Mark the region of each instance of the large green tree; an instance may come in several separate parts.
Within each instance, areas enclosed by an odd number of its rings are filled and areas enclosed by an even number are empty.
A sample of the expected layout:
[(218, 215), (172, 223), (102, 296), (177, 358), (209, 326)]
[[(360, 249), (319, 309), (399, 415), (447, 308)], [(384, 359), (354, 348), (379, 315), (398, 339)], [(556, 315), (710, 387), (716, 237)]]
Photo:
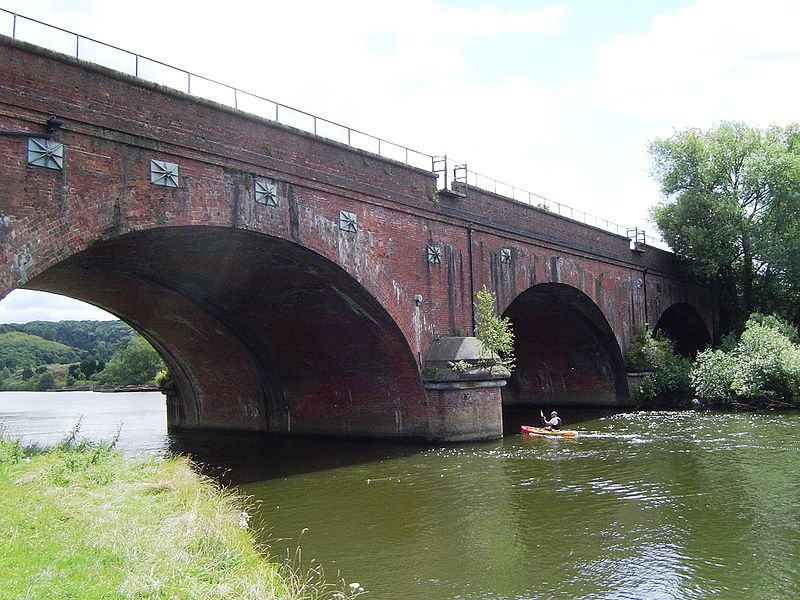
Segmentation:
[(665, 240), (693, 273), (713, 285), (718, 292), (722, 323), (725, 329), (740, 331), (751, 311), (778, 312), (796, 322), (800, 319), (797, 302), (800, 295), (800, 125), (762, 130), (739, 123), (723, 123), (708, 131), (690, 129), (653, 141), (649, 147), (654, 160), (654, 173), (666, 198), (652, 210), (652, 216)]
[(165, 366), (159, 355), (147, 341), (139, 335), (134, 335), (125, 347), (116, 352), (103, 370), (97, 376), (98, 380), (107, 385), (132, 385), (152, 383), (159, 371), (163, 370)]

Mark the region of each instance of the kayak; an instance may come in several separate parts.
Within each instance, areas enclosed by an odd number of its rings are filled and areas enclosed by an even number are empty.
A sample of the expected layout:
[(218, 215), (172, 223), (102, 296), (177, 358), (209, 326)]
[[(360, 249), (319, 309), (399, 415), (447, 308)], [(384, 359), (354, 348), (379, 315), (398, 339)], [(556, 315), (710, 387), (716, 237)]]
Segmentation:
[(574, 437), (578, 436), (578, 432), (573, 430), (550, 430), (543, 428), (525, 425), (521, 425), (521, 434), (530, 436), (537, 435), (563, 437)]

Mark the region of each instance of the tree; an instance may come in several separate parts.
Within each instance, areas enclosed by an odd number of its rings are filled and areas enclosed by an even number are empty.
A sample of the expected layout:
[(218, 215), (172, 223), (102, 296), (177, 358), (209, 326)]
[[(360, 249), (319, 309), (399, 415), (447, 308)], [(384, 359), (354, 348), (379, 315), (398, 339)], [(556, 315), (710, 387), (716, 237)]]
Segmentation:
[(97, 379), (106, 385), (134, 385), (151, 383), (159, 372), (165, 368), (164, 364), (158, 354), (148, 342), (142, 336), (136, 335), (130, 339), (126, 346), (116, 352), (109, 361), (103, 371), (97, 375)]
[(514, 336), (511, 322), (508, 317), (502, 318), (498, 317), (495, 312), (495, 297), (485, 286), (476, 293), (476, 303), (477, 336), (487, 350), (498, 355), (500, 359), (500, 365), (512, 372), (515, 365), (515, 359), (513, 346)]
[(653, 219), (667, 242), (692, 272), (714, 286), (719, 295), (723, 328), (741, 332), (746, 317), (756, 310), (767, 312), (776, 311), (794, 320), (800, 318), (796, 302), (800, 295), (800, 214), (800, 126), (774, 127), (762, 131), (740, 123), (724, 123), (706, 133), (692, 128), (652, 142), (649, 150), (655, 161), (654, 173), (666, 198), (652, 210)]
[(49, 372), (43, 372), (39, 377), (36, 383), (35, 389), (38, 391), (46, 391), (55, 388), (55, 382), (54, 375)]

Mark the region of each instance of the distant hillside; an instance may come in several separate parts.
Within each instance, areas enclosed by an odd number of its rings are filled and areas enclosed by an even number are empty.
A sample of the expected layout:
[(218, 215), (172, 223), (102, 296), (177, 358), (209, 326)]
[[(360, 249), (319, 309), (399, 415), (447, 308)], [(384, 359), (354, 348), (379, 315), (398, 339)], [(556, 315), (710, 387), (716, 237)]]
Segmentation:
[(6, 324), (0, 325), (0, 333), (16, 331), (36, 336), (72, 347), (90, 356), (95, 357), (103, 362), (109, 360), (115, 348), (125, 344), (133, 335), (133, 331), (124, 321), (60, 321), (56, 322), (36, 321), (20, 324)]
[(37, 321), (21, 324), (0, 324), (0, 390), (21, 391), (106, 385), (117, 386), (153, 384), (158, 373), (166, 368), (158, 354), (147, 342), (122, 321), (68, 321), (52, 322)]
[(0, 368), (6, 367), (10, 370), (27, 367), (34, 368), (42, 365), (71, 363), (81, 359), (77, 351), (64, 344), (18, 331), (12, 331), (5, 333), (0, 333)]

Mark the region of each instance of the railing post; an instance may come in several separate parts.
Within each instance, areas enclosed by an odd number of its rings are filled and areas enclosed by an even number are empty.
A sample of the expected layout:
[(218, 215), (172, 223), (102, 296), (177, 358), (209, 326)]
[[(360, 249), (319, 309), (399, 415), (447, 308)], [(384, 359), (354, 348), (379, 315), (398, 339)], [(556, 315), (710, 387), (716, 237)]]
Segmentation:
[(76, 34), (76, 56), (75, 54), (76, 59), (79, 59), (79, 44), (80, 36)]
[(135, 77), (139, 78), (139, 56), (138, 54), (134, 54), (135, 58)]
[(187, 72), (187, 94), (191, 94), (191, 73), (189, 72)]
[(233, 88), (234, 94), (234, 106), (238, 111), (238, 92), (237, 88)]
[(16, 31), (17, 15), (13, 13), (12, 26), (12, 38), (16, 40)]

